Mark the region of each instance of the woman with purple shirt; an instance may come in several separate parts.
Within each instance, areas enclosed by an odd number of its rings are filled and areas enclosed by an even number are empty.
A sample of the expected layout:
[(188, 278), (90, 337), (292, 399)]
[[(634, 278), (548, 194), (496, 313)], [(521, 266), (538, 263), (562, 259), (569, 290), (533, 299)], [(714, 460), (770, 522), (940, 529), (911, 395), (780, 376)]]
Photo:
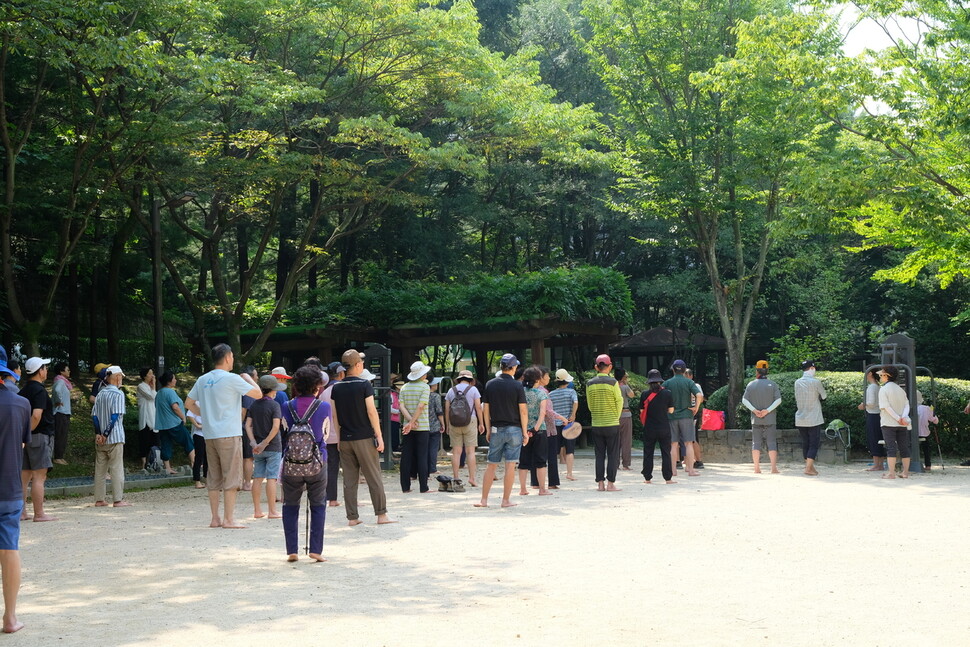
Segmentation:
[(319, 473), (309, 476), (293, 476), (282, 473), (280, 481), (283, 492), (283, 525), (288, 562), (298, 561), (298, 533), (299, 511), (304, 489), (306, 489), (310, 510), (309, 558), (318, 562), (326, 561), (322, 556), (326, 507), (326, 488), (328, 479), (326, 437), (329, 433), (330, 405), (317, 399), (323, 381), (319, 369), (314, 366), (303, 366), (294, 373), (292, 384), (294, 396), (283, 409), (283, 417), (287, 423), (287, 431), (283, 436), (283, 455), (285, 460), (290, 432), (294, 423), (294, 409), (297, 418), (302, 418), (314, 402), (319, 403), (309, 422), (320, 452), (321, 465)]

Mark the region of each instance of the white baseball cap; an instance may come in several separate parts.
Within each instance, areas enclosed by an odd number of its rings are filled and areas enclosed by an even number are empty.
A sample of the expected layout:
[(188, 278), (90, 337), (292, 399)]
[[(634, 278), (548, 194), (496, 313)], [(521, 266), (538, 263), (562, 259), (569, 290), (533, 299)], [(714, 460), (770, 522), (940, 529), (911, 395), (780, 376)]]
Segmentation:
[(561, 368), (556, 371), (555, 377), (557, 381), (572, 382), (574, 381), (574, 378), (570, 375), (566, 369)]
[(120, 374), (124, 375), (124, 373), (120, 366), (113, 365), (106, 368), (106, 373), (112, 375), (121, 373)]
[(24, 370), (28, 375), (33, 374), (40, 370), (42, 366), (50, 364), (52, 360), (48, 358), (46, 359), (38, 357), (31, 357), (24, 363)]

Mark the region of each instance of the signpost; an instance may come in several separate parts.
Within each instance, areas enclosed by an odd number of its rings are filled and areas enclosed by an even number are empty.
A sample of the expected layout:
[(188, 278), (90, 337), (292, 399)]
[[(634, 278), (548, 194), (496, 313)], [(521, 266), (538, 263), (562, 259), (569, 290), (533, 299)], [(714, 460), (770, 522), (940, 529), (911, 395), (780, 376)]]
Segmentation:
[(386, 470), (393, 469), (394, 463), (391, 446), (391, 437), (390, 416), (391, 403), (390, 390), (392, 386), (390, 382), (390, 373), (391, 353), (390, 349), (380, 344), (374, 344), (364, 348), (366, 368), (376, 376), (374, 383), (376, 405), (381, 422), (382, 433), (384, 441), (384, 451), (382, 455), (382, 468)]

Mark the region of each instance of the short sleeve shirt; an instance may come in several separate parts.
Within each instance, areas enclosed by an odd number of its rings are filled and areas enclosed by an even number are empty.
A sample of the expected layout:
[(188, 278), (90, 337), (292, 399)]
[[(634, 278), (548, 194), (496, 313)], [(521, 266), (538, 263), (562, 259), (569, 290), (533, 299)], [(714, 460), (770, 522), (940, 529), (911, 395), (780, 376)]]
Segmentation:
[(242, 435), (240, 419), (243, 395), (254, 388), (239, 375), (220, 369), (216, 369), (201, 376), (188, 394), (188, 397), (198, 402), (203, 420), (203, 435), (208, 440), (238, 436)]
[(470, 406), (473, 416), (475, 415), (474, 402), (476, 398), (481, 399), (481, 395), (477, 387), (468, 385), (466, 382), (450, 389), (445, 396), (445, 400), (452, 403), (457, 396), (456, 389), (465, 394), (465, 398)]
[[(548, 394), (542, 389), (538, 387), (533, 387), (525, 390), (526, 402), (528, 410), (528, 426), (529, 430), (535, 429), (540, 414), (541, 402), (549, 399)], [(539, 426), (540, 431), (546, 429), (546, 423), (544, 417)]]
[(417, 411), (421, 404), (425, 405), (412, 427), (414, 430), (427, 431), (430, 429), (429, 422), (429, 410), (430, 388), (426, 382), (418, 381), (406, 383), (401, 389), (400, 396), (400, 401), (412, 416)]
[(357, 376), (349, 376), (336, 383), (331, 390), (331, 398), (335, 414), (340, 427), (340, 441), (351, 441), (362, 440), (374, 437), (374, 432), (367, 412), (366, 399), (374, 396), (375, 392), (372, 383)]
[(486, 384), (482, 398), (482, 402), (489, 405), (489, 412), (490, 424), (495, 427), (506, 426), (521, 427), (521, 421), (519, 410), (519, 404), (526, 404), (526, 399), (524, 386), (510, 375), (504, 374), (492, 379)]
[[(247, 418), (252, 420), (253, 435), (256, 442), (261, 443), (270, 434), (275, 420), (282, 419), (282, 412), (279, 403), (273, 398), (262, 398), (255, 401), (248, 407)], [(281, 437), (278, 432), (266, 447), (266, 451), (275, 452), (282, 452)], [(319, 407), (323, 408), (323, 402)]]
[(31, 414), (38, 409), (42, 410), (41, 420), (38, 425), (32, 432), (53, 435), (54, 431), (53, 403), (43, 384), (34, 380), (27, 380), (20, 390), (19, 395), (28, 400), (31, 410)]
[[(669, 431), (669, 416), (668, 412), (669, 408), (673, 406), (672, 399), (672, 395), (669, 389), (661, 388), (651, 400), (647, 408), (646, 419), (644, 427), (651, 432), (656, 432)], [(641, 408), (653, 392), (649, 391), (644, 391), (641, 396)]]
[(553, 408), (556, 413), (567, 418), (571, 415), (574, 403), (578, 403), (578, 397), (576, 391), (567, 387), (555, 389), (549, 393), (549, 397)]
[(696, 383), (682, 375), (675, 375), (663, 383), (664, 387), (670, 390), (673, 403), (674, 413), (670, 414), (670, 419), (684, 419), (694, 417), (689, 408), (692, 406), (692, 396), (700, 394), (700, 389)]
[(158, 391), (155, 398), (156, 416), (157, 429), (162, 430), (172, 429), (182, 425), (182, 421), (172, 409), (172, 404), (178, 404), (184, 415), (185, 411), (184, 403), (175, 390), (169, 387), (165, 387)]
[(21, 501), (23, 496), (21, 477), (23, 451), (22, 445), (30, 442), (31, 434), (30, 430), (31, 406), (28, 401), (0, 384), (0, 501)]

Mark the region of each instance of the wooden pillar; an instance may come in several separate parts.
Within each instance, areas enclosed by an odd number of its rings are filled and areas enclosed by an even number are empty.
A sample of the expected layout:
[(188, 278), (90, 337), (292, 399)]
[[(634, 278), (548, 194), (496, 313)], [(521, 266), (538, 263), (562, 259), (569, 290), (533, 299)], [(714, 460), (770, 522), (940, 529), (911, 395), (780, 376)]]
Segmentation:
[(543, 338), (531, 339), (531, 363), (535, 365), (540, 365), (544, 363), (545, 355), (545, 346)]
[(474, 355), (475, 375), (479, 385), (484, 385), (490, 377), (489, 372), (489, 368), (487, 365), (487, 350), (483, 349), (474, 349)]

